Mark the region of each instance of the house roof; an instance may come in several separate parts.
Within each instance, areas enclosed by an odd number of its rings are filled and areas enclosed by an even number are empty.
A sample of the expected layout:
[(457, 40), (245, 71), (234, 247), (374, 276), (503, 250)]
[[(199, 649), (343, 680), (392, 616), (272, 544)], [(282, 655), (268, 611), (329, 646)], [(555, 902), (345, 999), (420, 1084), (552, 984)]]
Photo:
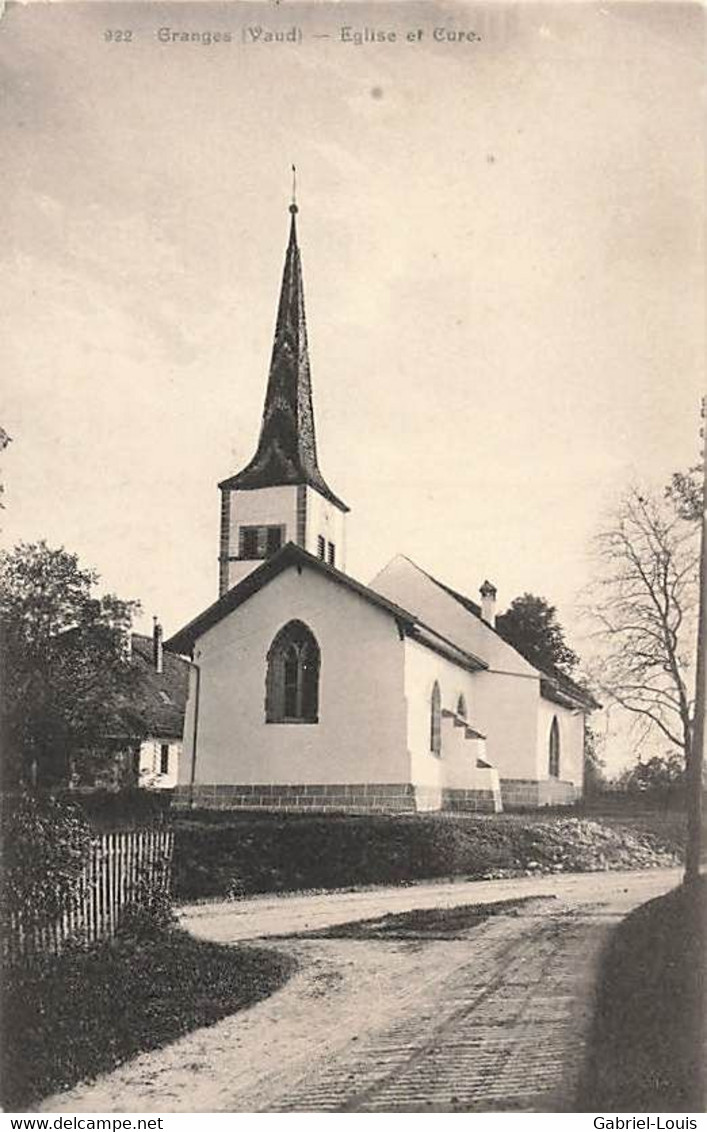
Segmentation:
[(219, 486), (223, 489), (251, 490), (271, 486), (309, 484), (343, 512), (350, 510), (330, 489), (324, 479), (318, 465), (300, 251), (297, 243), (296, 222), (297, 205), (290, 205), (291, 219), (289, 240), (287, 248), (261, 430), (257, 450), (249, 464), (239, 473), (223, 481)]
[(266, 586), (271, 580), (284, 570), (291, 567), (311, 569), (360, 597), (395, 619), (401, 632), (465, 668), (474, 672), (487, 666), (482, 659), (423, 621), (413, 613), (304, 550), (290, 541), (278, 552), (269, 558), (167, 641), (165, 647), (178, 653), (190, 654), (197, 639), (208, 630)]
[(182, 738), (188, 687), (189, 662), (183, 658), (163, 649), (163, 673), (157, 673), (153, 659), (153, 637), (132, 633), (132, 663), (138, 669), (140, 676), (139, 687), (131, 699), (130, 709), (137, 711), (144, 721), (148, 734), (156, 737), (178, 739)]

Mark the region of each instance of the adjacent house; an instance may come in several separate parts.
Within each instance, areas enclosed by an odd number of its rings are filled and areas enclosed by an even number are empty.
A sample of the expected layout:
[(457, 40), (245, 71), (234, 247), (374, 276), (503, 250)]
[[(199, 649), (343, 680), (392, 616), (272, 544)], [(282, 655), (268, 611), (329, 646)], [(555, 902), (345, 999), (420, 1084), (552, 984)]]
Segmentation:
[(117, 706), (113, 730), (105, 739), (113, 755), (108, 759), (94, 759), (89, 751), (73, 759), (70, 785), (77, 791), (93, 791), (97, 789), (117, 790), (129, 785), (154, 790), (174, 789), (178, 780), (189, 679), (189, 662), (182, 657), (163, 648), (163, 633), (161, 625), (155, 620), (152, 636), (132, 633), (126, 643), (127, 654), (137, 677), (135, 690)]
[(142, 787), (159, 790), (175, 788), (178, 780), (189, 678), (189, 663), (181, 657), (163, 648), (162, 627), (156, 620), (152, 637), (132, 633), (132, 657), (141, 674), (140, 687), (134, 705), (145, 720), (147, 731), (134, 755), (137, 784)]

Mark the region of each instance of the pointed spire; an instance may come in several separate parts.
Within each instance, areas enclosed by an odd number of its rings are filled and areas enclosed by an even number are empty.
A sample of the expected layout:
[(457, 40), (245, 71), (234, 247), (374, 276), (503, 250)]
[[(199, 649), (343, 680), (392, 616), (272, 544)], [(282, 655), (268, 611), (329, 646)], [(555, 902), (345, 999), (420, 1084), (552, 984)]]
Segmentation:
[(259, 442), (256, 454), (244, 470), (222, 483), (221, 487), (249, 490), (269, 486), (293, 484), (309, 484), (342, 510), (349, 510), (327, 486), (318, 467), (300, 253), (297, 241), (296, 220), (298, 209), (296, 201), (296, 171), (293, 165), (293, 192), (290, 207), (291, 221), (276, 322), (274, 341)]

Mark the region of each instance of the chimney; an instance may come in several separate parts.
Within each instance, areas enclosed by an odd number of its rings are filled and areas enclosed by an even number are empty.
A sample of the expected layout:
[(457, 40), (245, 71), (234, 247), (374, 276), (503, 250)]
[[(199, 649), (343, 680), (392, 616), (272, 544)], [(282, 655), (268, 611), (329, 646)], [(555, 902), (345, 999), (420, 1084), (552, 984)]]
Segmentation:
[(156, 616), (153, 616), (153, 661), (156, 672), (159, 674), (163, 674), (163, 629)]
[(492, 627), (495, 627), (495, 611), (497, 591), (495, 587), (486, 579), (480, 588), (481, 600), (481, 616), (484, 621)]

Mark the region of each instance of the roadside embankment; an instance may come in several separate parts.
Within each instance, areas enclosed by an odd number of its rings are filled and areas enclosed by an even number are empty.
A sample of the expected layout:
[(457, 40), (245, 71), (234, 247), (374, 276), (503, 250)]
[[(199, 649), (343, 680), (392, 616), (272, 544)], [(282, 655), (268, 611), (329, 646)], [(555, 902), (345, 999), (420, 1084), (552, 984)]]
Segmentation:
[(258, 893), (334, 889), (356, 886), (406, 883), (433, 878), (498, 879), (514, 876), (670, 867), (680, 862), (680, 839), (648, 829), (561, 814), (481, 816), (433, 815), (309, 815), (247, 812), (227, 813), (197, 811), (176, 817), (173, 892), (178, 902), (209, 898), (235, 898)]

